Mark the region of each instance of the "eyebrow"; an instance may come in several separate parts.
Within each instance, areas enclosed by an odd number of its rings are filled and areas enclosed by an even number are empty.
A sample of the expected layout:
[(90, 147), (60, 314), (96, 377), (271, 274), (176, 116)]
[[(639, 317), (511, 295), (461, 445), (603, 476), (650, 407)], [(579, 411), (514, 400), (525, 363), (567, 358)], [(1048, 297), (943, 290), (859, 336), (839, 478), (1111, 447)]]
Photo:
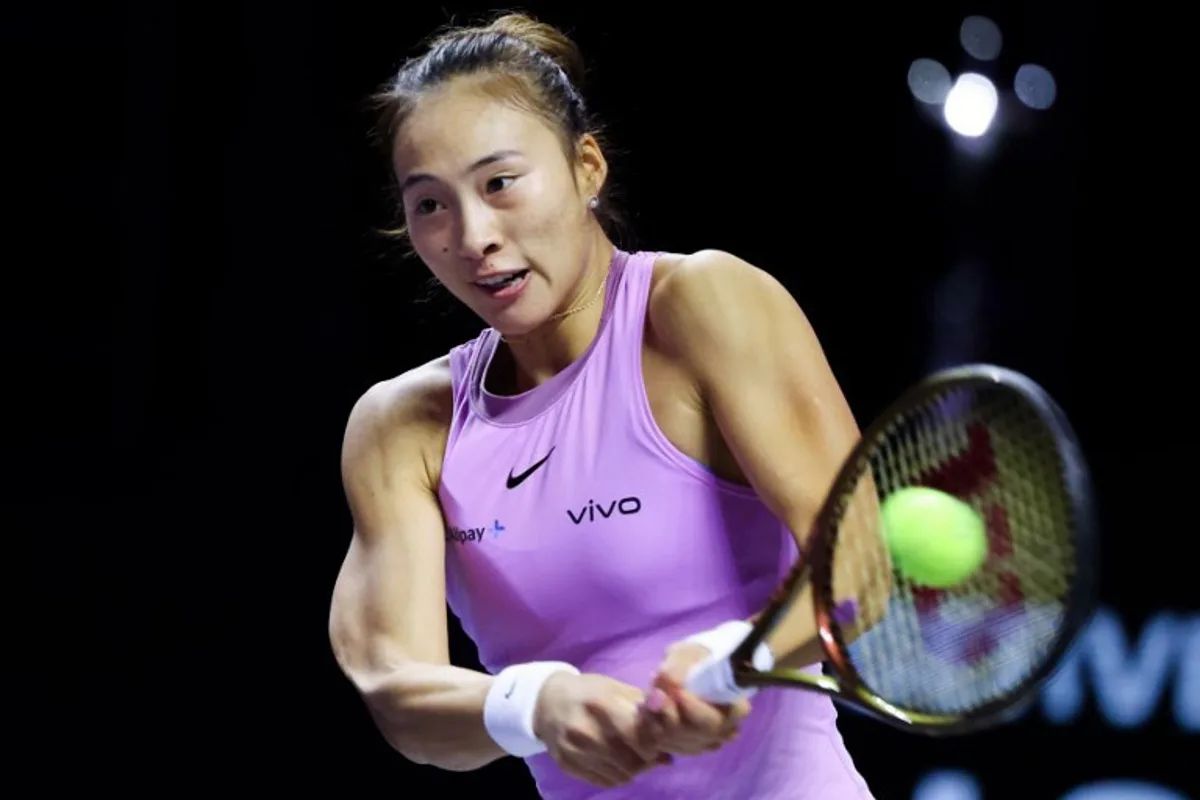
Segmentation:
[[(510, 157), (523, 155), (519, 150), (507, 149), (494, 152), (477, 160), (469, 167), (468, 172), (473, 172), (493, 163)], [(400, 193), (402, 194), (414, 185), (434, 179), (432, 175), (425, 173), (413, 173), (406, 177), (400, 187)]]

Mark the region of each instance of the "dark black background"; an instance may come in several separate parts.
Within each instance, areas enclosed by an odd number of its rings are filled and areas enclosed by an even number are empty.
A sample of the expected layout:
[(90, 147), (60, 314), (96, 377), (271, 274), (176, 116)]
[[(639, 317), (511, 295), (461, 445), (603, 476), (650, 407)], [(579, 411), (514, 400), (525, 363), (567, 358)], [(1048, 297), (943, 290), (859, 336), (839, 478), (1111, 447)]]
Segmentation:
[[(7, 648), (23, 676), (11, 685), (22, 744), (45, 783), (177, 793), (194, 786), (422, 796), (438, 791), (529, 789), (524, 766), (510, 759), (469, 775), (412, 767), (387, 748), (331, 659), (326, 634), (329, 596), (350, 532), (337, 464), (345, 417), (360, 392), (473, 336), (481, 325), (440, 299), (425, 303), (426, 271), (371, 232), (389, 221), (385, 165), (368, 147), (364, 99), (433, 26), (480, 9), (464, 5), (289, 3), (5, 4), (0, 22), (6, 138), (5, 348), (10, 402), (10, 569), (20, 586)], [(1186, 333), (1194, 253), (1186, 233), (1192, 99), (1176, 74), (1175, 17), (1142, 5), (1104, 11), (1083, 2), (726, 7), (529, 7), (575, 34), (594, 70), (588, 90), (617, 147), (612, 163), (637, 235), (625, 244), (663, 250), (728, 249), (781, 277), (810, 316), (857, 415), (864, 421), (928, 369), (947, 360), (993, 360), (1032, 375), (1057, 397), (1074, 420), (1096, 474), (1104, 534), (1103, 601), (1128, 632), (1129, 648), (1104, 655), (1140, 682), (1138, 636), (1157, 614), (1197, 614), (1189, 567), (1195, 516), (1187, 511), (1191, 349)], [(1011, 728), (951, 743), (906, 737), (847, 714), (842, 729), (878, 798), (908, 798), (926, 771), (958, 767), (977, 773), (988, 798), (1059, 798), (1078, 783), (1127, 776), (1199, 793), (1197, 736), (1172, 715), (1169, 697), (1184, 684), (1180, 642), (1156, 712), (1138, 728), (1115, 727), (1089, 692), (1081, 720), (1054, 726), (1036, 713)], [(985, 159), (964, 154), (944, 125), (914, 102), (904, 82), (909, 62), (921, 55), (988, 74), (1004, 92), (996, 145)], [(966, 313), (964, 295), (937, 311), (938, 288), (967, 266), (981, 283), (975, 334), (940, 335), (936, 317)], [(1009, 91), (1016, 66), (1028, 60), (1048, 66), (1059, 81), (1058, 103), (1045, 113), (1023, 112)], [(958, 45), (958, 25), (968, 12), (993, 16), (1007, 37), (998, 62), (973, 64)], [(474, 648), (459, 636), (454, 657), (473, 666)]]

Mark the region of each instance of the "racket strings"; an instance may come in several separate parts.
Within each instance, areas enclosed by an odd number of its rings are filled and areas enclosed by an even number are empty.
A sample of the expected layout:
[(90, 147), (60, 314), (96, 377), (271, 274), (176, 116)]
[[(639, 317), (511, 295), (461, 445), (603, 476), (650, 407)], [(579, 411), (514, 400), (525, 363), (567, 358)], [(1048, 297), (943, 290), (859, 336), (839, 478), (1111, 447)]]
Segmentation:
[[(839, 585), (883, 586), (887, 591), (856, 591), (862, 630), (849, 648), (850, 660), (868, 689), (894, 705), (925, 713), (966, 714), (1021, 687), (1048, 657), (1064, 615), (1074, 559), (1070, 505), (1056, 443), (1036, 413), (1017, 394), (997, 386), (952, 389), (904, 415), (882, 434), (845, 509), (834, 555), (832, 593), (840, 599)], [(986, 522), (988, 560), (974, 575), (952, 589), (938, 590), (918, 585), (897, 570), (887, 553), (878, 503), (899, 489), (921, 485), (944, 491), (970, 504)]]

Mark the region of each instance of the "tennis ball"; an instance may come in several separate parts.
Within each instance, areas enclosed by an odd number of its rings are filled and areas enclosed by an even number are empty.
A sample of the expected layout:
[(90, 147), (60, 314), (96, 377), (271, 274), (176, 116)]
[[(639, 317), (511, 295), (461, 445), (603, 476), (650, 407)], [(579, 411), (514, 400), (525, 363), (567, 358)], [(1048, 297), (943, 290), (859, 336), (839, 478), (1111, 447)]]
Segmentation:
[(884, 536), (898, 570), (915, 582), (933, 588), (949, 588), (967, 579), (981, 567), (987, 557), (988, 545), (985, 524), (982, 518), (970, 505), (947, 493), (924, 487), (909, 487), (896, 492), (888, 497), (882, 505)]

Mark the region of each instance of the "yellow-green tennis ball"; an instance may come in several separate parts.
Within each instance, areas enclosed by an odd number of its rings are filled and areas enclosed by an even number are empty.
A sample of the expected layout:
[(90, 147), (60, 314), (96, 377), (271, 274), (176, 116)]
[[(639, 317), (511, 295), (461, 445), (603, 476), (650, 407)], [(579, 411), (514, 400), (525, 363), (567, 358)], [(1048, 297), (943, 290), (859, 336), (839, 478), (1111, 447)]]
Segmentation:
[(966, 580), (980, 568), (987, 557), (988, 546), (985, 522), (970, 505), (947, 493), (924, 487), (909, 487), (890, 495), (882, 505), (884, 536), (895, 564), (902, 573), (914, 582), (933, 588), (950, 588)]

